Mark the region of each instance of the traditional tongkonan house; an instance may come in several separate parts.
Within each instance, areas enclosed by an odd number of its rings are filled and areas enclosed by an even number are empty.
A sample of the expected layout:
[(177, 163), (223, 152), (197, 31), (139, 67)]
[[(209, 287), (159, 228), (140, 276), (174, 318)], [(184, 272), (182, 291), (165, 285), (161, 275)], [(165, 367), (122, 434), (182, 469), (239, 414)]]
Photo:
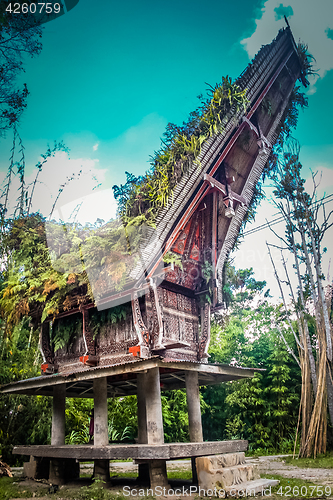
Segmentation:
[[(133, 458), (139, 462), (139, 481), (146, 474), (152, 486), (167, 484), (166, 460), (189, 457), (196, 459), (200, 485), (207, 484), (207, 471), (213, 477), (214, 467), (233, 469), (233, 482), (256, 480), (255, 473), (243, 465), (247, 441), (203, 442), (199, 394), (199, 387), (253, 376), (253, 369), (209, 363), (210, 321), (212, 312), (223, 306), (222, 271), (225, 260), (233, 247), (252, 200), (255, 188), (290, 109), (294, 89), (298, 78), (306, 85), (302, 58), (289, 27), (280, 31), (272, 43), (263, 47), (237, 80), (235, 88), (244, 101), (239, 107), (234, 102), (224, 116), (213, 111), (219, 107), (219, 89), (215, 89), (205, 116), (214, 128), (202, 141), (200, 151), (176, 182), (168, 204), (157, 213), (156, 228), (148, 226), (139, 250), (129, 266), (122, 256), (115, 265), (125, 265), (126, 270), (121, 285), (117, 279), (103, 284), (103, 268), (89, 266), (92, 294), (82, 294), (82, 287), (69, 294), (66, 305), (57, 314), (46, 317), (41, 325), (42, 372), (40, 377), (12, 383), (1, 388), (1, 393), (53, 396), (52, 445), (15, 446), (12, 453), (31, 456), (36, 469), (46, 462), (50, 481), (60, 484), (76, 475), (78, 459), (95, 461), (95, 474), (109, 479), (109, 459)], [(137, 394), (138, 410), (138, 444), (108, 444), (107, 398)], [(188, 406), (190, 442), (164, 444), (161, 391), (186, 388)], [(65, 445), (65, 397), (94, 398), (94, 445)], [(59, 332), (73, 324), (80, 325), (80, 331), (57, 346), (54, 340)], [(234, 486), (223, 479), (222, 483), (226, 489)], [(116, 322), (111, 315), (121, 315)], [(100, 237), (106, 234), (101, 227)]]

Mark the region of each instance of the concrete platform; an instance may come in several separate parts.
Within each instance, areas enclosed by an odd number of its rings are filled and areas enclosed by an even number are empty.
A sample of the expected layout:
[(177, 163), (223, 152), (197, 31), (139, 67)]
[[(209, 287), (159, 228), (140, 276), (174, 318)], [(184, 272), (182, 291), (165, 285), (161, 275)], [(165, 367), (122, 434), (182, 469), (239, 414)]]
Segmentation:
[(15, 446), (12, 453), (15, 454), (39, 457), (56, 458), (62, 458), (64, 459), (73, 458), (81, 460), (116, 459), (125, 459), (130, 458), (141, 461), (178, 459), (192, 457), (198, 457), (209, 455), (232, 453), (244, 451), (248, 448), (248, 442), (245, 440), (233, 440), (231, 441), (226, 441), (187, 443), (177, 443), (150, 445), (146, 444), (134, 445), (108, 445), (104, 446), (72, 445), (55, 446), (47, 445), (21, 446)]
[(83, 398), (93, 398), (93, 380), (107, 377), (107, 397), (133, 395), (137, 394), (137, 375), (155, 368), (159, 368), (162, 391), (186, 388), (185, 378), (186, 372), (197, 372), (199, 385), (205, 386), (233, 380), (253, 377), (255, 371), (262, 371), (262, 369), (247, 368), (218, 364), (207, 364), (198, 362), (176, 361), (170, 361), (164, 360), (157, 356), (147, 359), (133, 358), (132, 362), (116, 365), (92, 367), (87, 368), (82, 365), (82, 371), (73, 373), (44, 375), (35, 378), (23, 380), (0, 386), (0, 394), (17, 394), (53, 396), (53, 389), (59, 385), (66, 384), (66, 397)]

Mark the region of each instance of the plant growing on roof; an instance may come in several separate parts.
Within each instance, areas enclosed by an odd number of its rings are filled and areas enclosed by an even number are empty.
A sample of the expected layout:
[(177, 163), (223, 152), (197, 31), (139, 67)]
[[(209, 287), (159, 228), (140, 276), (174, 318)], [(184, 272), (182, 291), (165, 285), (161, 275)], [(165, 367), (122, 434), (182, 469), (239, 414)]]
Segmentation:
[(208, 138), (222, 131), (229, 112), (233, 109), (235, 113), (231, 119), (235, 120), (239, 111), (245, 111), (249, 103), (246, 94), (246, 90), (243, 90), (227, 76), (222, 78), (222, 83), (208, 88), (208, 97), (199, 96), (201, 103), (200, 107), (189, 115), (189, 120), (180, 127), (173, 124), (168, 124), (166, 131), (162, 140), (162, 146), (151, 159), (151, 168), (144, 177), (135, 178), (132, 174), (126, 172), (127, 180), (125, 184), (113, 187), (115, 197), (119, 204), (119, 213), (124, 221), (128, 223), (130, 219), (136, 217), (144, 212), (147, 220), (155, 220), (159, 210), (173, 200), (173, 190), (182, 177), (189, 169), (192, 164), (198, 161), (202, 145)]
[(183, 269), (182, 261), (180, 256), (172, 252), (167, 252), (164, 256), (163, 258), (163, 262), (167, 264), (173, 264), (181, 269)]

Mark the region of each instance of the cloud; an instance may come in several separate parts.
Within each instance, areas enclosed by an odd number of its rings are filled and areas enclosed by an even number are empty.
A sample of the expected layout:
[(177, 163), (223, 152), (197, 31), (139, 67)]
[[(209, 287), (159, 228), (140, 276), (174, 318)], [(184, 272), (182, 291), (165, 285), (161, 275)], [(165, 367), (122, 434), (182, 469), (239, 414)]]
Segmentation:
[(96, 143), (93, 147), (93, 151), (97, 151), (98, 147), (99, 147), (99, 143)]
[[(35, 188), (32, 204), (32, 210), (41, 212), (44, 216), (48, 216), (52, 210), (55, 203), (55, 208), (67, 205), (75, 207), (84, 198), (93, 192), (94, 188), (104, 181), (106, 170), (99, 168), (99, 159), (79, 158), (73, 159), (69, 158), (65, 152), (59, 152), (47, 161), (38, 177), (38, 181)], [(33, 184), (36, 174), (36, 170), (26, 180), (27, 185)], [(97, 207), (95, 201), (94, 207)]]
[(263, 44), (270, 43), (277, 33), (279, 29), (285, 26), (283, 15), (292, 16), (291, 28), (296, 41), (300, 40), (308, 45), (309, 51), (316, 59), (315, 68), (318, 72), (318, 76), (310, 78), (311, 86), (310, 93), (316, 91), (314, 86), (318, 77), (323, 78), (327, 72), (333, 69), (333, 30), (327, 27), (328, 24), (333, 18), (332, 0), (317, 0), (317, 3), (310, 0), (289, 0), (289, 5), (285, 6), (278, 0), (266, 0), (256, 21), (256, 28), (254, 32), (250, 37), (246, 38), (241, 41), (250, 58), (253, 58)]
[(108, 189), (99, 189), (84, 196), (77, 197), (69, 202), (64, 204), (60, 202), (54, 212), (53, 216), (56, 220), (69, 221), (77, 220), (83, 224), (88, 222), (93, 223), (100, 219), (106, 222), (107, 221), (116, 217), (117, 209), (117, 203), (114, 198), (112, 188)]
[(326, 33), (328, 38), (332, 40), (333, 40), (333, 29), (328, 28), (325, 30), (325, 34)]
[[(86, 222), (94, 223), (98, 217), (106, 221), (115, 217), (117, 207), (111, 187), (115, 184), (123, 184), (126, 180), (125, 171), (133, 172), (136, 176), (144, 174), (150, 166), (149, 162), (150, 154), (160, 148), (160, 138), (164, 132), (167, 120), (157, 114), (152, 113), (146, 116), (139, 122), (130, 127), (117, 137), (110, 140), (103, 139), (103, 146), (92, 159), (91, 154), (92, 150), (100, 145), (100, 139), (86, 133), (67, 135), (63, 140), (71, 147), (71, 159), (63, 152), (59, 152), (44, 164), (36, 185), (33, 200), (32, 211), (39, 212), (48, 217), (57, 198), (53, 216), (63, 220), (73, 219), (76, 215), (76, 220), (84, 224)], [(15, 176), (11, 185), (8, 215), (13, 214), (19, 194), (19, 178)], [(36, 175), (36, 169), (32, 166), (37, 163), (38, 157), (30, 153), (27, 168), (26, 185), (31, 187)], [(4, 187), (7, 166), (4, 161), (3, 169), (0, 160), (0, 186)], [(34, 147), (30, 143), (30, 148), (34, 151), (38, 148)]]
[(291, 6), (284, 7), (282, 3), (281, 2), (280, 6), (274, 9), (275, 15), (275, 20), (277, 21), (284, 18), (285, 15), (287, 18), (293, 16), (293, 10)]

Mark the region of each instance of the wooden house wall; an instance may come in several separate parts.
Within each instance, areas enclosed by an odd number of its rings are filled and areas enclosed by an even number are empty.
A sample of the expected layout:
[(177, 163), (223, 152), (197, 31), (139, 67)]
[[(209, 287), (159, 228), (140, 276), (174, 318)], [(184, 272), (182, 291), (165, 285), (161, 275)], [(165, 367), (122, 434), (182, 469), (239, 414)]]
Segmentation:
[(195, 299), (185, 296), (185, 295), (161, 288), (158, 288), (159, 300), (162, 306), (163, 326), (163, 337), (162, 342), (166, 347), (175, 342), (179, 342), (187, 344), (187, 346), (174, 349), (166, 349), (162, 356), (169, 359), (197, 360), (197, 356), (199, 329), (199, 321), (197, 307)]
[(106, 323), (100, 329), (95, 338), (96, 350), (96, 354), (99, 360), (99, 366), (103, 365), (116, 364), (122, 362), (133, 360), (133, 355), (127, 351), (129, 348), (138, 344), (138, 336), (134, 326), (132, 314), (127, 314), (126, 318), (113, 324), (111, 321)]
[[(85, 344), (82, 333), (78, 334), (79, 335), (74, 335), (70, 338), (68, 343), (63, 347), (54, 352), (54, 363), (57, 371), (63, 373), (75, 371), (81, 369), (82, 365), (79, 360), (79, 357), (83, 355), (85, 351)], [(62, 318), (57, 320), (52, 326), (53, 334), (54, 335), (56, 328), (61, 329), (66, 323), (67, 318)], [(77, 313), (70, 318), (71, 320), (82, 324), (82, 313)]]

